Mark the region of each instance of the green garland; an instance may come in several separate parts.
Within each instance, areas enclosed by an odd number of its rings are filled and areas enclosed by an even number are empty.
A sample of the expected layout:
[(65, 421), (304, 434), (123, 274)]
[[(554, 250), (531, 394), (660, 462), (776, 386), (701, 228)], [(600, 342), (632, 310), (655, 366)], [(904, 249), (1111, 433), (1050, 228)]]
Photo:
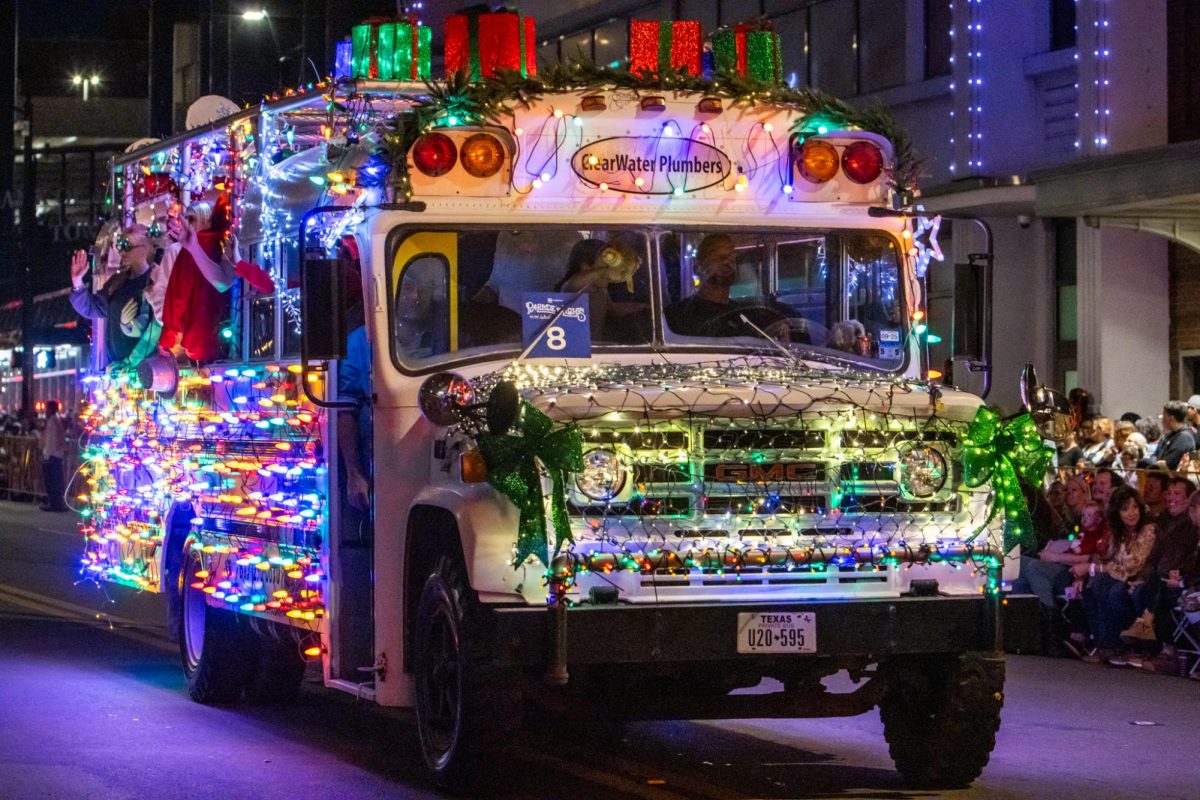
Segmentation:
[(512, 119), (518, 106), (526, 108), (545, 94), (611, 89), (645, 92), (691, 93), (719, 97), (741, 106), (772, 105), (793, 110), (798, 116), (790, 133), (797, 144), (824, 126), (830, 130), (857, 129), (881, 135), (893, 143), (894, 167), (891, 176), (892, 187), (901, 192), (912, 192), (922, 165), (908, 136), (881, 104), (860, 111), (833, 95), (806, 87), (794, 88), (724, 72), (711, 79), (693, 76), (681, 71), (669, 71), (657, 76), (648, 73), (634, 74), (626, 68), (614, 68), (583, 61), (553, 65), (538, 78), (528, 78), (513, 70), (479, 81), (469, 81), (460, 73), (440, 82), (426, 82), (427, 92), (411, 109), (398, 115), (384, 139), (397, 191), (412, 196), (406, 161), (408, 150), (423, 132), (453, 119), (457, 124), (477, 125), (488, 124), (501, 125)]

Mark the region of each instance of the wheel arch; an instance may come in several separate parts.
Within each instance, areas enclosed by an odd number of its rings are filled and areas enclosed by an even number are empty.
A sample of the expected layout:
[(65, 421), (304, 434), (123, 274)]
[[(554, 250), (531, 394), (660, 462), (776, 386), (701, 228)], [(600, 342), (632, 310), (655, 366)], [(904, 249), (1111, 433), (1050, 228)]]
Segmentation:
[(403, 603), (404, 615), (404, 667), (407, 672), (412, 668), (413, 637), (417, 607), (428, 573), (436, 563), (438, 556), (446, 554), (458, 559), (467, 568), (458, 522), (451, 511), (441, 506), (422, 503), (413, 506), (409, 513), (405, 537), (405, 550)]
[(184, 558), (183, 548), (192, 528), (192, 520), (195, 516), (195, 509), (191, 503), (180, 503), (174, 504), (165, 517), (160, 569), (160, 591), (167, 596), (167, 618), (168, 635), (173, 639), (177, 638), (179, 621), (182, 613), (182, 596), (180, 590), (180, 574), (183, 568)]

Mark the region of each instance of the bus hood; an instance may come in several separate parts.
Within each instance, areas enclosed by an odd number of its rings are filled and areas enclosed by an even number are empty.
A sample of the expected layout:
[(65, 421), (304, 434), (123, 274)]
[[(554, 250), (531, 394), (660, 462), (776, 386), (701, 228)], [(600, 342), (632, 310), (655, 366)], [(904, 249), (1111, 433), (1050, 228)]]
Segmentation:
[(947, 387), (935, 386), (898, 377), (857, 371), (828, 369), (765, 358), (718, 362), (639, 364), (606, 364), (577, 367), (524, 363), (478, 379), (477, 388), (485, 395), (500, 379), (514, 382), (524, 399), (557, 421), (570, 422), (609, 420), (667, 420), (694, 417), (777, 419), (838, 412), (877, 414), (906, 419), (940, 419), (968, 424), (983, 401), (976, 396)]

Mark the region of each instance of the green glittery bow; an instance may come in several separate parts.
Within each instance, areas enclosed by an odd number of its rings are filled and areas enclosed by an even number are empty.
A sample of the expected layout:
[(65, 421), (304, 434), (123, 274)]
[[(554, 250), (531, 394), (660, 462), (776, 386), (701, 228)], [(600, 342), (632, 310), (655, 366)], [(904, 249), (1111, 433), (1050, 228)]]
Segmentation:
[(573, 541), (566, 509), (565, 473), (583, 470), (582, 437), (574, 425), (558, 426), (547, 416), (527, 402), (522, 402), (522, 411), (518, 425), (519, 435), (486, 435), (479, 438), (479, 447), (488, 469), (488, 481), (517, 507), (520, 513), (515, 566), (519, 566), (531, 555), (537, 555), (548, 568), (550, 560), (546, 542), (546, 523), (539, 465), (550, 476), (552, 484), (551, 513), (555, 536), (555, 553), (566, 542)]
[(1005, 551), (1019, 543), (1030, 553), (1037, 548), (1032, 518), (1018, 479), (1018, 473), (1035, 486), (1041, 484), (1054, 452), (1046, 445), (1030, 414), (1024, 413), (1004, 425), (996, 412), (985, 406), (981, 406), (969, 428), (963, 454), (964, 480), (969, 487), (977, 487), (992, 479), (995, 498), (987, 523), (1002, 509), (1005, 521), (1004, 531)]

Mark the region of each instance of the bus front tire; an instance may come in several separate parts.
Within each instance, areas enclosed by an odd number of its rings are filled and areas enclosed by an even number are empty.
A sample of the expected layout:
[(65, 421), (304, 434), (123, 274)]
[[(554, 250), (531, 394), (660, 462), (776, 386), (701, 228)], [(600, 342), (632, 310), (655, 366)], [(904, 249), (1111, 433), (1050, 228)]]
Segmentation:
[(417, 609), (414, 631), (414, 662), (417, 723), (424, 762), (441, 788), (460, 794), (482, 789), (484, 780), (495, 782), (497, 765), (504, 761), (495, 757), (507, 735), (519, 723), (520, 693), (515, 677), (489, 664), (491, 652), (482, 608), (469, 584), (461, 560), (444, 555), (437, 560), (424, 585)]
[(224, 704), (238, 701), (253, 679), (257, 654), (253, 635), (234, 612), (209, 606), (204, 592), (193, 587), (186, 578), (201, 569), (199, 557), (189, 548), (185, 551), (181, 607), (178, 636), (182, 663), (189, 693), (193, 700), (206, 704)]
[(884, 665), (885, 691), (879, 707), (885, 735), (894, 764), (909, 785), (924, 789), (946, 789), (966, 787), (983, 771), (994, 747), (1003, 703), (1004, 661), (976, 654), (907, 657)]

